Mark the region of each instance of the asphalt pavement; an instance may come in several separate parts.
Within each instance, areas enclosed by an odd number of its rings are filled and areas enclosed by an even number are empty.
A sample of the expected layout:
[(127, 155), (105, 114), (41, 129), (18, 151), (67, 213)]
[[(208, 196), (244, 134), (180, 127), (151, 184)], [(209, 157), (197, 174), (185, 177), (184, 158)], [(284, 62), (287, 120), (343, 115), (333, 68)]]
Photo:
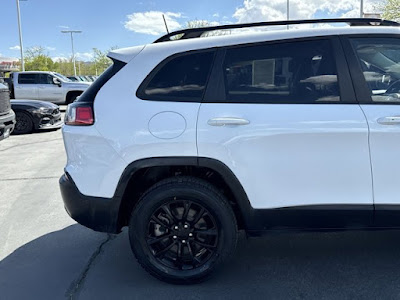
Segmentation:
[(200, 284), (188, 286), (171, 285), (158, 281), (141, 269), (130, 250), (126, 229), (118, 236), (95, 232), (77, 224), (65, 212), (58, 186), (58, 179), (62, 174), (66, 159), (64, 151), (61, 130), (14, 136), (0, 142), (0, 299), (224, 299), (400, 299), (400, 231), (391, 231), (323, 233), (275, 234), (260, 238), (247, 239), (242, 232), (236, 255), (209, 280)]

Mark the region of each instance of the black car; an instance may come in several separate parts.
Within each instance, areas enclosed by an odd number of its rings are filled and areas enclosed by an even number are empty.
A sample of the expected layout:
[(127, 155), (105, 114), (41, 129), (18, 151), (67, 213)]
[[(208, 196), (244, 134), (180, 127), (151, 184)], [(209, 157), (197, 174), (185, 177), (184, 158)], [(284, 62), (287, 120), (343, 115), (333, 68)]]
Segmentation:
[(11, 105), (16, 115), (16, 123), (15, 128), (13, 134), (23, 134), (30, 133), (37, 130), (46, 129), (54, 129), (61, 128), (63, 124), (60, 111), (59, 106), (49, 102), (40, 101), (34, 100), (11, 100)]

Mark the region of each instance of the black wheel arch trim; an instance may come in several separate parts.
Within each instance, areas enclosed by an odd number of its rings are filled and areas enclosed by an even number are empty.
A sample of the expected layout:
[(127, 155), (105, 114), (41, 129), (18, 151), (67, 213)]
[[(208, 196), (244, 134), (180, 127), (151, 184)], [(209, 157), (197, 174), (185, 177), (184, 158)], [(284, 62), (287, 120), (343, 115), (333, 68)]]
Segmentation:
[(246, 228), (250, 227), (254, 209), (251, 207), (250, 202), (244, 189), (240, 182), (231, 170), (223, 163), (215, 159), (200, 157), (193, 157), (190, 156), (186, 157), (159, 157), (142, 159), (133, 162), (126, 167), (120, 179), (115, 193), (113, 198), (121, 201), (123, 197), (130, 180), (135, 173), (144, 168), (167, 166), (183, 166), (206, 167), (216, 172), (220, 175), (236, 197), (236, 201), (241, 213), (243, 216)]
[(135, 161), (129, 164), (124, 170), (117, 185), (116, 190), (112, 198), (106, 198), (83, 195), (77, 187), (70, 174), (66, 170), (64, 175), (60, 179), (60, 187), (65, 207), (70, 216), (81, 224), (87, 227), (97, 231), (113, 233), (117, 233), (121, 231), (121, 226), (118, 221), (120, 210), (123, 208), (122, 201), (131, 179), (137, 172), (145, 168), (167, 166), (183, 166), (206, 167), (213, 170), (222, 176), (228, 186), (236, 196), (238, 206), (240, 211), (244, 218), (245, 229), (251, 229), (254, 225), (252, 221), (254, 211), (242, 186), (239, 181), (233, 173), (226, 165), (219, 161), (214, 159), (198, 157), (158, 157), (154, 158), (148, 158)]

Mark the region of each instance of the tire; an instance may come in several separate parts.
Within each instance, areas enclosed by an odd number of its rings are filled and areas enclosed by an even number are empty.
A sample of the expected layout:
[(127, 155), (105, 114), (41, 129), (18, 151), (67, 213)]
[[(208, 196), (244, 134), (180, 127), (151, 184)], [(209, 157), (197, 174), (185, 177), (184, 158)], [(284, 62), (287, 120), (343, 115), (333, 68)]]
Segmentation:
[(223, 194), (217, 190), (214, 186), (203, 180), (191, 177), (176, 177), (161, 181), (145, 192), (132, 212), (129, 227), (129, 235), (131, 248), (141, 266), (152, 275), (163, 281), (176, 284), (189, 284), (201, 282), (210, 276), (212, 272), (232, 255), (236, 247), (238, 233), (236, 220), (233, 210)]
[(13, 133), (16, 134), (25, 134), (30, 133), (32, 132), (34, 127), (33, 124), (31, 117), (26, 113), (22, 112), (16, 112), (16, 122), (15, 127)]

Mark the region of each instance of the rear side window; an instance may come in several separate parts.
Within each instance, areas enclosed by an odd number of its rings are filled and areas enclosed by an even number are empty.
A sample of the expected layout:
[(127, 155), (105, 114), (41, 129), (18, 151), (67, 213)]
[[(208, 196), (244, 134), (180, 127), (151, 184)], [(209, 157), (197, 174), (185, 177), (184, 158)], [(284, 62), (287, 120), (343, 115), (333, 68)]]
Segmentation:
[(18, 83), (21, 84), (36, 84), (37, 82), (37, 75), (39, 74), (19, 74), (18, 77)]
[(214, 51), (207, 51), (180, 55), (171, 59), (170, 58), (162, 63), (152, 72), (139, 89), (138, 93), (138, 97), (142, 99), (149, 100), (185, 101), (201, 101), (203, 96), (215, 53)]
[(396, 38), (356, 38), (351, 39), (351, 43), (357, 55), (361, 69), (370, 92), (371, 97), (373, 102), (388, 103), (400, 103), (400, 39)]
[(226, 97), (226, 101), (230, 102), (277, 103), (325, 103), (340, 102), (340, 97), (337, 72), (330, 40), (314, 40), (273, 44), (269, 44), (232, 48), (227, 50), (223, 67)]

